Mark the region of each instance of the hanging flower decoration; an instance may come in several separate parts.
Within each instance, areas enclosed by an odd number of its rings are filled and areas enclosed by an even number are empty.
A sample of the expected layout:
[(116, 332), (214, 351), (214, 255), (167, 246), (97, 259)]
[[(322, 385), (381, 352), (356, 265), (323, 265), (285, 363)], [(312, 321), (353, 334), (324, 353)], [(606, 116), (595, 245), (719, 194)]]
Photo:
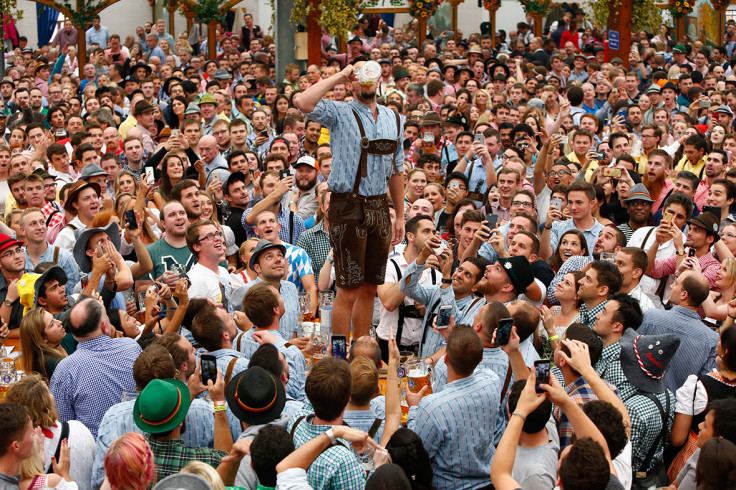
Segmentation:
[(483, 7), (487, 10), (497, 10), (500, 6), (501, 4), (501, 0), (483, 0)]
[(415, 18), (422, 18), (426, 19), (432, 16), (440, 5), (441, 0), (409, 0), (410, 15)]
[(531, 14), (546, 15), (557, 5), (551, 0), (519, 0), (525, 12)]
[(670, 13), (672, 14), (673, 18), (677, 19), (683, 16), (687, 15), (692, 11), (694, 4), (694, 0), (670, 0), (669, 9)]
[(712, 7), (716, 10), (724, 10), (729, 6), (730, 2), (729, 0), (711, 0)]

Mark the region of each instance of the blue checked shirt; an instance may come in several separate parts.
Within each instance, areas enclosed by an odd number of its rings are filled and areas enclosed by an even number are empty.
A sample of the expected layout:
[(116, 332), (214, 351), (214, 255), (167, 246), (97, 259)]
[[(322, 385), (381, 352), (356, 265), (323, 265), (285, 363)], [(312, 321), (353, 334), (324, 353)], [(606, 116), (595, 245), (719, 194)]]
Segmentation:
[[(306, 362), (304, 356), (297, 346), (286, 346), (286, 341), (277, 329), (268, 331), (277, 338), (273, 345), (285, 356), (289, 369), (289, 379), (285, 388), (287, 396), (295, 400), (302, 401), (306, 401), (306, 396), (304, 392), (304, 388), (306, 376)], [(250, 359), (260, 346), (251, 336), (256, 332), (253, 328), (237, 336), (233, 346)]]
[(132, 375), (134, 362), (142, 350), (135, 340), (128, 338), (112, 339), (104, 334), (92, 339), (79, 342), (76, 351), (68, 357), (61, 360), (57, 366), (50, 380), (50, 390), (54, 397), (60, 421), (78, 420), (83, 423), (96, 438), (99, 425), (106, 411), (121, 400), (123, 391), (135, 391), (135, 382)]
[[(290, 217), (291, 213), (282, 201), (279, 212), (276, 218), (280, 226), (279, 236), (284, 245), (292, 243), (296, 243), (302, 233), (306, 230), (304, 220), (294, 212), (293, 219)], [(241, 223), (246, 232), (248, 238), (258, 237), (256, 232), (254, 226), (248, 225), (245, 220), (246, 216), (253, 210), (249, 208), (243, 212), (241, 219)], [(291, 221), (293, 221), (293, 234), (291, 231)]]
[(666, 333), (672, 333), (678, 335), (682, 341), (675, 353), (666, 374), (666, 383), (669, 390), (674, 393), (684, 384), (688, 376), (704, 374), (716, 369), (716, 346), (719, 340), (719, 335), (704, 325), (697, 312), (678, 305), (669, 310), (652, 309), (645, 312), (642, 324), (637, 331), (639, 335), (658, 335)]
[(608, 382), (616, 387), (622, 400), (625, 400), (634, 394), (638, 390), (628, 380), (621, 365), (620, 358), (621, 346), (619, 341), (604, 347), (601, 356), (594, 369), (603, 380)]
[[(641, 394), (637, 394), (623, 401), (629, 413), (631, 421), (632, 469), (635, 472), (651, 471), (662, 458), (665, 448), (669, 442), (675, 414), (675, 396), (667, 389), (664, 393), (654, 394), (661, 404), (665, 413), (666, 427), (664, 435), (660, 440), (651, 462), (645, 467), (646, 458), (662, 428), (663, 420), (662, 415), (654, 401)], [(667, 413), (667, 399), (669, 399), (670, 409)]]
[[(68, 298), (72, 297), (74, 287), (80, 280), (80, 270), (72, 254), (66, 249), (59, 248), (58, 263), (56, 264), (63, 269), (67, 276), (67, 282), (65, 287)], [(33, 264), (31, 258), (26, 250), (24, 251), (26, 268), (25, 272), (33, 272), (38, 263), (49, 262), (53, 262), (54, 251), (57, 247), (49, 245), (44, 253), (41, 255), (37, 264)]]
[(584, 266), (593, 261), (592, 256), (572, 256), (565, 261), (560, 267), (547, 289), (547, 298), (551, 304), (559, 305), (559, 300), (554, 295), (558, 283), (563, 280), (564, 276), (573, 271), (580, 271)]
[[(366, 482), (366, 472), (360, 465), (348, 442), (341, 441), (344, 446), (336, 445), (329, 448), (320, 454), (309, 467), (307, 474), (309, 485), (315, 490), (363, 490)], [(293, 439), (295, 447), (299, 448), (306, 443), (327, 431), (332, 426), (312, 425), (313, 416), (301, 420), (294, 431)], [(286, 429), (290, 431), (297, 418), (293, 418)]]
[(488, 372), (489, 376), (478, 376), (474, 375), (448, 383), (440, 392), (423, 397), (418, 406), (409, 408), (408, 427), (419, 435), (429, 455), (434, 474), (434, 484), (438, 490), (479, 488), (490, 484), (490, 465), (495, 452), (493, 441), (495, 422), (500, 401), (501, 381), (494, 373)]
[(444, 338), (433, 330), (432, 321), (439, 307), (443, 305), (453, 305), (452, 315), (456, 324), (471, 324), (478, 310), (485, 304), (485, 300), (470, 294), (460, 299), (455, 299), (455, 295), (451, 286), (443, 289), (439, 286), (426, 286), (418, 283), (425, 265), (417, 265), (415, 260), (407, 268), (400, 282), (400, 290), (407, 296), (416, 302), (426, 306), (426, 311), (423, 321), (423, 338), (419, 347), (419, 357), (428, 357), (438, 351), (444, 344)]
[(374, 121), (372, 112), (369, 108), (354, 100), (347, 103), (321, 99), (312, 112), (306, 115), (311, 119), (319, 122), (329, 130), (334, 162), (328, 180), (329, 187), (333, 192), (344, 193), (352, 193), (359, 164), (361, 149), (360, 145), (361, 135), (353, 111), (358, 113), (365, 129), (367, 138), (371, 140), (381, 138), (391, 139), (399, 142), (395, 155), (367, 155), (367, 178), (361, 179), (358, 193), (363, 196), (373, 196), (386, 194), (388, 180), (395, 173), (394, 166), (400, 174), (403, 170), (404, 153), (401, 143), (403, 136), (403, 127), (397, 128), (395, 113), (387, 107), (378, 105), (378, 120)]
[[(279, 322), (279, 332), (284, 339), (292, 339), (294, 334), (297, 330), (300, 315), (299, 300), (299, 294), (295, 284), (281, 279), (280, 284), (279, 292), (284, 302), (285, 311)], [(246, 291), (255, 284), (262, 282), (262, 279), (259, 277), (254, 280), (247, 283), (243, 286)]]
[[(225, 348), (207, 353), (213, 355), (216, 359), (217, 366), (221, 371), (223, 377), (225, 379), (229, 364), (234, 357), (239, 359), (234, 364), (230, 380), (242, 371), (248, 369), (248, 360), (239, 352), (233, 349), (229, 349)], [(227, 414), (232, 434), (233, 441), (237, 440), (242, 432), (240, 420), (236, 417), (228, 406)]]
[[(106, 412), (99, 427), (92, 476), (92, 488), (100, 488), (105, 478), (104, 458), (113, 442), (119, 437), (128, 432), (143, 433), (134, 422), (133, 411), (135, 400), (129, 400), (113, 406)], [(213, 410), (205, 401), (198, 399), (193, 399), (186, 417), (186, 429), (181, 436), (186, 446), (191, 447), (213, 447), (214, 439), (214, 421)]]

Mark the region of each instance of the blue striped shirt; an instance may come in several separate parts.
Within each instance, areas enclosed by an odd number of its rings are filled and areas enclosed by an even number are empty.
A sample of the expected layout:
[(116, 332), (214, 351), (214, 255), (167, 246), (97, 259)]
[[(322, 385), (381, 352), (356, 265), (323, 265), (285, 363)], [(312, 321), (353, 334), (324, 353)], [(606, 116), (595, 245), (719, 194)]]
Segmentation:
[(719, 335), (704, 325), (697, 312), (678, 305), (669, 310), (650, 309), (645, 312), (642, 324), (636, 332), (641, 335), (658, 335), (668, 333), (676, 334), (681, 340), (679, 347), (675, 353), (666, 374), (666, 383), (669, 390), (674, 394), (684, 383), (688, 376), (704, 374), (716, 369), (716, 346), (719, 340)]
[(378, 121), (374, 121), (372, 112), (369, 108), (354, 100), (346, 103), (321, 99), (312, 112), (307, 114), (309, 119), (319, 122), (329, 130), (332, 153), (334, 162), (327, 182), (334, 193), (352, 193), (359, 164), (361, 149), (360, 142), (361, 136), (353, 111), (358, 113), (365, 129), (366, 137), (371, 140), (380, 138), (396, 140), (400, 143), (394, 155), (367, 155), (367, 178), (360, 179), (359, 194), (365, 196), (386, 195), (388, 179), (394, 174), (394, 165), (400, 174), (403, 170), (404, 153), (401, 143), (403, 136), (403, 127), (397, 128), (395, 113), (385, 106), (377, 105)]
[(135, 340), (128, 338), (112, 339), (106, 335), (101, 335), (92, 339), (80, 341), (75, 352), (68, 357), (61, 360), (54, 371), (50, 381), (50, 390), (55, 399), (55, 404), (61, 421), (77, 420), (83, 423), (96, 438), (99, 425), (106, 411), (121, 400), (123, 391), (135, 391), (135, 382), (132, 375), (134, 362), (142, 350)]
[(417, 433), (422, 440), (424, 447), (428, 451), (434, 474), (434, 484), (438, 490), (479, 488), (490, 484), (490, 467), (495, 451), (493, 444), (494, 427), (500, 401), (501, 381), (494, 373), (489, 372), (487, 377), (474, 375), (448, 383), (441, 391), (424, 397), (418, 406), (409, 408), (408, 421), (408, 428)]
[[(276, 339), (273, 345), (285, 356), (289, 369), (289, 380), (285, 387), (287, 396), (295, 400), (302, 401), (306, 401), (306, 396), (304, 392), (304, 388), (306, 376), (306, 362), (304, 356), (297, 346), (286, 346), (286, 341), (278, 330), (269, 330), (269, 333), (273, 335)], [(254, 327), (236, 337), (234, 344), (235, 347), (248, 358), (251, 358), (260, 345), (251, 337), (255, 331)]]
[(439, 334), (434, 332), (431, 321), (441, 305), (453, 305), (452, 314), (455, 324), (471, 324), (478, 310), (485, 304), (485, 300), (470, 294), (460, 299), (455, 298), (454, 290), (451, 286), (443, 289), (439, 285), (433, 286), (426, 286), (418, 283), (425, 265), (417, 265), (415, 260), (407, 268), (400, 282), (400, 290), (407, 296), (416, 302), (426, 306), (426, 310), (423, 321), (423, 339), (419, 347), (419, 357), (428, 357), (438, 351), (445, 343), (444, 338)]
[[(143, 433), (134, 422), (133, 411), (135, 400), (129, 400), (113, 406), (106, 412), (99, 427), (96, 446), (94, 463), (92, 471), (92, 488), (99, 488), (105, 479), (104, 458), (113, 442), (119, 437), (128, 432)], [(187, 447), (213, 447), (214, 439), (214, 417), (212, 408), (203, 400), (195, 399), (191, 404), (187, 414), (185, 424), (187, 429), (180, 435)]]
[(605, 227), (593, 217), (594, 223), (588, 230), (580, 230), (572, 217), (571, 218), (567, 220), (554, 222), (550, 231), (550, 245), (553, 251), (557, 250), (560, 239), (564, 233), (570, 230), (576, 229), (582, 232), (586, 240), (588, 250), (592, 251), (597, 240), (599, 234), (602, 230)]

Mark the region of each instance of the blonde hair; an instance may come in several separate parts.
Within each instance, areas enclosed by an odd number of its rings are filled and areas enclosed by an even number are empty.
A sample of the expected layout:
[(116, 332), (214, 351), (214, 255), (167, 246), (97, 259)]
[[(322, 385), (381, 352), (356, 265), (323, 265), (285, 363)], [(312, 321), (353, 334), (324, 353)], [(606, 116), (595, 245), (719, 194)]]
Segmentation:
[(351, 384), (351, 400), (357, 405), (365, 405), (369, 403), (377, 391), (379, 379), (378, 372), (375, 362), (371, 359), (365, 356), (357, 356), (349, 365), (352, 383)]
[(3, 402), (20, 404), (25, 407), (32, 422), (34, 427), (48, 428), (54, 425), (59, 417), (58, 413), (51, 398), (49, 390), (45, 380), (37, 373), (29, 373), (21, 380), (12, 385), (7, 392)]
[(212, 466), (200, 461), (192, 461), (180, 470), (180, 473), (187, 473), (197, 475), (205, 479), (209, 483), (213, 490), (225, 490), (226, 488), (220, 476)]
[(32, 451), (29, 457), (21, 461), (19, 468), (19, 472), (21, 476), (21, 480), (29, 480), (41, 475), (45, 474), (45, 470), (41, 456), (38, 440), (37, 440), (35, 436), (33, 438)]

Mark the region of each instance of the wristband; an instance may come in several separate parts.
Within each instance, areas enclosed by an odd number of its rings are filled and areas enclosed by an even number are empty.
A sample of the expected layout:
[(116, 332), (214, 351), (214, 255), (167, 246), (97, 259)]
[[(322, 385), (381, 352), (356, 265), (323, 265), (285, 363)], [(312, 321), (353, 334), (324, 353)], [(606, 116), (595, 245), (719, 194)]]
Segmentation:
[(552, 226), (547, 227), (545, 224), (544, 229), (551, 230)]
[(336, 439), (334, 435), (334, 431), (332, 427), (323, 433), (326, 435), (327, 435), (330, 440), (332, 446), (333, 445), (337, 443)]
[(214, 412), (218, 412), (223, 411), (227, 409), (227, 406), (225, 401), (215, 401), (214, 404)]
[(515, 412), (510, 415), (519, 417), (524, 421), (522, 422), (526, 422), (526, 416), (524, 416)]
[(560, 339), (558, 335), (554, 335), (550, 337), (548, 337), (548, 339), (550, 342), (556, 340)]
[(728, 317), (734, 320), (736, 320), (736, 317), (732, 316), (729, 314), (728, 313)]
[(443, 283), (441, 284), (452, 284), (452, 280), (450, 279), (445, 279), (443, 278), (441, 282)]
[(334, 259), (333, 259), (328, 256), (327, 259), (331, 264), (334, 264)]

